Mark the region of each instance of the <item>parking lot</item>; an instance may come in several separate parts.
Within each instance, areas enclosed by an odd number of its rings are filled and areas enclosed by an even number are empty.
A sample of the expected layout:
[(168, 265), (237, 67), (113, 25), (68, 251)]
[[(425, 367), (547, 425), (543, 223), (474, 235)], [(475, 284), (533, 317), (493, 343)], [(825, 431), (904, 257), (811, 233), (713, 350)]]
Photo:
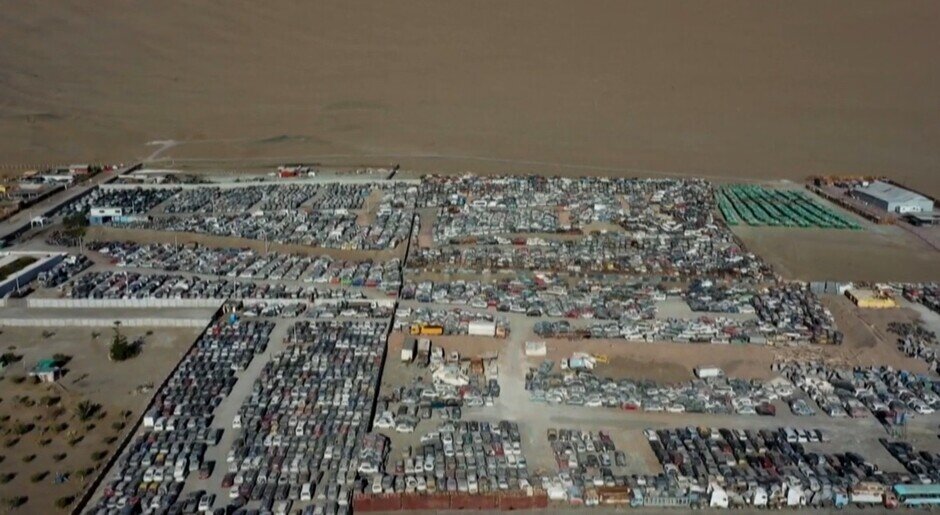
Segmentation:
[[(916, 310), (871, 314), (806, 282), (781, 280), (763, 258), (746, 249), (721, 219), (712, 185), (702, 180), (429, 177), (421, 184), (270, 182), (153, 188), (138, 199), (121, 188), (74, 206), (78, 210), (109, 202), (149, 218), (108, 222), (99, 230), (138, 235), (126, 240), (100, 237), (87, 244), (87, 255), (43, 277), (33, 298), (107, 302), (229, 300), (143, 417), (140, 431), (110, 472), (89, 509), (110, 514), (132, 504), (147, 512), (237, 509), (277, 513), (341, 513), (385, 507), (495, 509), (622, 504), (644, 506), (837, 506), (873, 481), (882, 499), (893, 482), (925, 482), (936, 462), (940, 384), (917, 373), (927, 369), (929, 336), (912, 328)], [(918, 308), (934, 309), (934, 287), (910, 284), (896, 289)]]

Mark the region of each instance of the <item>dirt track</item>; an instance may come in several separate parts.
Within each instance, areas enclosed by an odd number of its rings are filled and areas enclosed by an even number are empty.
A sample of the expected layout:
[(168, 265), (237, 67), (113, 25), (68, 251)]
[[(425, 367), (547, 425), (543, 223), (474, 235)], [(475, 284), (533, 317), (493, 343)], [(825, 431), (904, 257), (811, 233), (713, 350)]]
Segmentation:
[(410, 1), (385, 4), (355, 0), (334, 4), (299, 2), (206, 2), (179, 0), (151, 3), (57, 1), (10, 4), (0, 19), (0, 99), (0, 162), (14, 164), (131, 159), (151, 155), (161, 147), (144, 145), (151, 140), (177, 140), (158, 157), (234, 159), (228, 163), (263, 157), (327, 162), (396, 163), (418, 169), (643, 175), (659, 172), (727, 177), (798, 178), (818, 172), (890, 173), (897, 179), (940, 195), (940, 116), (936, 86), (940, 81), (939, 3), (930, 1), (772, 2), (729, 1), (718, 4), (595, 0), (495, 2)]

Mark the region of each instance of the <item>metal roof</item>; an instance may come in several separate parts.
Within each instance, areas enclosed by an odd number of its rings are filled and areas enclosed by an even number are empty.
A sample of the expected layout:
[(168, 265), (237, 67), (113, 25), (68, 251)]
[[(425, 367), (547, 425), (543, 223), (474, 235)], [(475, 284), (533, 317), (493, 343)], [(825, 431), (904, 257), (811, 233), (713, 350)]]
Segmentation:
[(930, 199), (922, 195), (879, 180), (873, 182), (865, 187), (857, 188), (857, 191), (861, 192), (885, 202), (894, 203), (917, 202), (930, 201)]
[(53, 372), (60, 369), (58, 365), (56, 360), (47, 358), (39, 361), (33, 370), (36, 373), (44, 373)]
[(932, 484), (925, 485), (919, 484), (898, 484), (894, 486), (895, 492), (899, 495), (910, 495), (933, 494), (935, 495), (940, 494), (940, 485)]

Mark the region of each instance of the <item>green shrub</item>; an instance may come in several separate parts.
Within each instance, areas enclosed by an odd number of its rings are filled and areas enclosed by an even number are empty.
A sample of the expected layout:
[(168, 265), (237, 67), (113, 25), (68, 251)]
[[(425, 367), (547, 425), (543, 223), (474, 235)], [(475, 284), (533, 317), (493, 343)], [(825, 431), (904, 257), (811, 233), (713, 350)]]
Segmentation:
[(9, 497), (4, 499), (5, 504), (12, 509), (18, 508), (24, 505), (28, 502), (28, 496), (15, 496), (13, 497)]
[(85, 400), (76, 405), (75, 412), (76, 416), (83, 422), (91, 419), (94, 415), (98, 413), (102, 405)]

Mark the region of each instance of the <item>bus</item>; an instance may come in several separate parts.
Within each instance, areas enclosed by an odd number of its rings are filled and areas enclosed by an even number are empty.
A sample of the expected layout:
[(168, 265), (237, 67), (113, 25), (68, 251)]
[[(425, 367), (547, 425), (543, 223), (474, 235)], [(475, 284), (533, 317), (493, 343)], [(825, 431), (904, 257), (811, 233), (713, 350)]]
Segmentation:
[(929, 506), (940, 505), (940, 485), (936, 484), (897, 484), (892, 488), (900, 505), (913, 507), (920, 506)]

